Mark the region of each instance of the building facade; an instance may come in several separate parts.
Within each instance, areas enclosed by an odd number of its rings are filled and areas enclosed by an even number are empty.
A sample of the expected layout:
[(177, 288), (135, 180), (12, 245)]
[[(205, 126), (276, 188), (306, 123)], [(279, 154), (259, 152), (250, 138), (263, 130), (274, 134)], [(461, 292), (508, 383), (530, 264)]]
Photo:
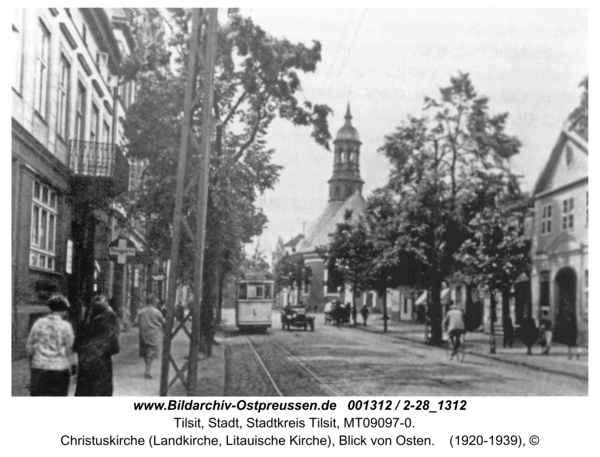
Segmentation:
[[(113, 203), (115, 197), (128, 189), (129, 163), (118, 145), (122, 143), (122, 120), (134, 94), (133, 83), (118, 85), (117, 67), (135, 43), (127, 28), (127, 18), (123, 10), (97, 9), (44, 9), (16, 9), (13, 18), (12, 139), (12, 223), (13, 359), (23, 356), (26, 338), (35, 319), (48, 312), (45, 301), (53, 293), (62, 293), (71, 300), (74, 322), (94, 292), (104, 291), (110, 294), (125, 277), (116, 278), (114, 264), (108, 256), (108, 243), (127, 231), (124, 216)], [(116, 86), (122, 97), (114, 97)]]
[(543, 310), (548, 310), (554, 326), (554, 339), (559, 342), (568, 342), (576, 338), (579, 344), (588, 345), (588, 233), (589, 211), (588, 176), (588, 142), (571, 129), (564, 127), (548, 160), (535, 185), (533, 196), (534, 204), (534, 213), (532, 233), (532, 263), (531, 286), (532, 310), (535, 318), (539, 319)]

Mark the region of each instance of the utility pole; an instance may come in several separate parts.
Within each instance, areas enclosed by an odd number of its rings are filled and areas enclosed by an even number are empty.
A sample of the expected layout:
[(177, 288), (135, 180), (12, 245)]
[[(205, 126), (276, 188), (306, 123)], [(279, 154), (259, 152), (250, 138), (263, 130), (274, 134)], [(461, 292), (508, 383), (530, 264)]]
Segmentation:
[(200, 332), (200, 311), (203, 292), (203, 274), (208, 192), (210, 159), (211, 151), (212, 110), (214, 97), (214, 72), (216, 53), (216, 42), (217, 8), (209, 8), (208, 13), (208, 26), (206, 40), (206, 48), (203, 84), (204, 93), (202, 103), (202, 122), (200, 150), (201, 154), (201, 168), (198, 182), (197, 197), (197, 220), (195, 242), (194, 285), (194, 300), (192, 314), (192, 326), (188, 374), (188, 396), (195, 396), (197, 387), (197, 372)]
[(172, 231), (172, 239), (168, 280), (167, 286), (168, 291), (166, 311), (165, 336), (163, 343), (160, 390), (160, 396), (167, 396), (169, 383), (169, 365), (174, 362), (171, 357), (171, 343), (175, 310), (175, 306), (177, 283), (177, 275), (179, 259), (179, 249), (181, 233), (183, 192), (187, 157), (190, 138), (191, 125), (193, 106), (193, 96), (196, 79), (199, 33), (201, 25), (200, 11), (196, 7), (192, 13), (192, 29), (190, 37), (190, 42), (184, 99), (184, 109), (181, 133), (176, 185), (175, 204)]
[[(172, 382), (178, 379), (183, 383), (189, 396), (196, 396), (198, 359), (200, 330), (200, 314), (202, 295), (202, 285), (209, 169), (214, 77), (216, 50), (217, 9), (204, 9), (203, 13), (197, 8), (192, 10), (192, 26), (186, 78), (182, 124), (178, 162), (170, 260), (167, 288), (167, 310), (161, 372), (160, 395), (167, 396), (169, 387), (169, 368), (171, 363), (176, 371), (176, 377)], [(181, 228), (184, 223), (187, 233), (194, 242), (194, 282), (191, 333), (182, 322), (173, 334)], [(201, 163), (198, 177), (196, 235), (192, 234), (183, 215), (183, 197), (191, 187), (192, 181), (185, 186), (186, 164), (190, 140), (193, 142), (201, 155)], [(183, 329), (190, 337), (190, 350), (188, 362), (180, 370), (171, 356), (171, 341), (178, 329)], [(204, 67), (203, 86), (201, 140), (199, 146), (192, 129), (193, 114), (199, 98), (195, 91), (198, 73), (198, 57)], [(204, 57), (200, 55), (199, 41), (202, 25), (207, 18), (206, 33), (206, 45)], [(184, 376), (187, 369), (187, 380)]]

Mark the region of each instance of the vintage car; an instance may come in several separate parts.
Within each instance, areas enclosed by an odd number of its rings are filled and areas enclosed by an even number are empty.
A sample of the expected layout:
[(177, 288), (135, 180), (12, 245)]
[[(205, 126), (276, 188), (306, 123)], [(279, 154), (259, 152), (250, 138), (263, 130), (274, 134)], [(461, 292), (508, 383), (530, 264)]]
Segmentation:
[(288, 331), (293, 327), (302, 328), (306, 331), (309, 327), (311, 331), (314, 331), (315, 323), (315, 318), (314, 314), (310, 313), (307, 308), (302, 303), (297, 305), (289, 305), (283, 308), (281, 314), (281, 319), (282, 329), (287, 329)]

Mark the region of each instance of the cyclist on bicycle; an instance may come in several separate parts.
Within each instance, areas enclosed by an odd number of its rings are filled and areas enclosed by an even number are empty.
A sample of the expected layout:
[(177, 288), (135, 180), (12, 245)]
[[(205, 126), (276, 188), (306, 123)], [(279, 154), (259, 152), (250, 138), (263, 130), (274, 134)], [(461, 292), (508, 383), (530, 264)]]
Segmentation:
[(453, 348), (452, 356), (456, 355), (460, 346), (461, 340), (461, 335), (465, 333), (465, 326), (463, 312), (457, 308), (457, 306), (452, 303), (444, 319), (444, 326), (447, 332)]

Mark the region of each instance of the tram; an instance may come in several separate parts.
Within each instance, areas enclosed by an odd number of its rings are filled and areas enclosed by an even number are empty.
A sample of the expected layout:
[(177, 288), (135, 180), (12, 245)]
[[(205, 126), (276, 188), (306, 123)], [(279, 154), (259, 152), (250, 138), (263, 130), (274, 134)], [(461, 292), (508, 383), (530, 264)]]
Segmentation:
[(258, 269), (249, 269), (236, 281), (237, 291), (237, 296), (235, 309), (236, 313), (236, 325), (240, 331), (253, 330), (251, 329), (265, 331), (272, 326), (272, 311), (274, 303), (274, 281), (266, 270)]

